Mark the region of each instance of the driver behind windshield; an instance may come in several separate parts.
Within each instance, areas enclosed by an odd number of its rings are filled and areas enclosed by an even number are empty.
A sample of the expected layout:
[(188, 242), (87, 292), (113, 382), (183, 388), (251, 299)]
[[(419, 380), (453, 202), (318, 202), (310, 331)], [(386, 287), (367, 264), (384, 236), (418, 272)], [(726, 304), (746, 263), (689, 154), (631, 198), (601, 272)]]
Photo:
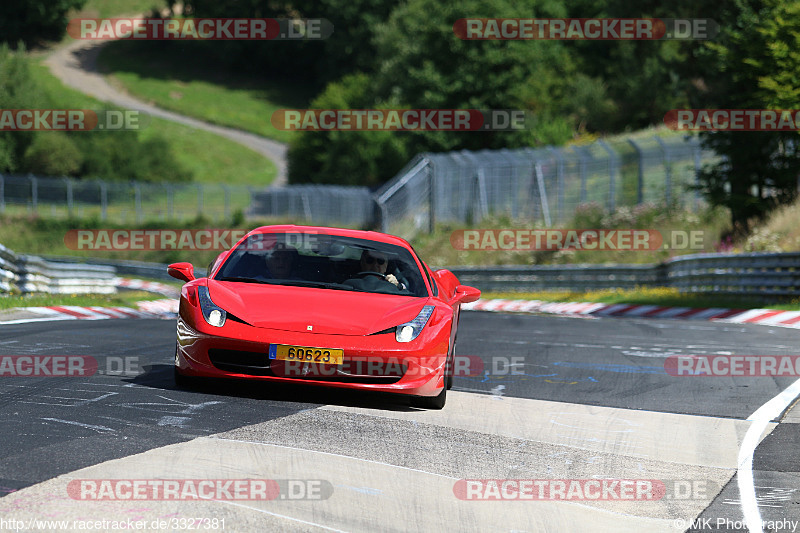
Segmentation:
[(297, 249), (282, 243), (277, 243), (271, 253), (267, 255), (265, 260), (267, 269), (266, 277), (277, 279), (294, 279), (298, 276), (293, 271), (298, 253)]
[(405, 284), (400, 282), (394, 274), (385, 274), (388, 266), (388, 259), (387, 255), (379, 251), (373, 250), (364, 250), (361, 255), (360, 264), (360, 272), (374, 272), (380, 274), (385, 280), (401, 290), (406, 288)]

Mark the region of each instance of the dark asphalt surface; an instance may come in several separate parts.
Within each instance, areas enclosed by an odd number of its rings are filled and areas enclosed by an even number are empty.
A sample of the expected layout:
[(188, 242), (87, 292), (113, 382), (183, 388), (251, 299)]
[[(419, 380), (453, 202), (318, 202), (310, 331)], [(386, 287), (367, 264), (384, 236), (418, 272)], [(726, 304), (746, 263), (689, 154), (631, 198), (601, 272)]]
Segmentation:
[[(0, 355), (91, 355), (98, 360), (101, 370), (128, 356), (144, 371), (136, 377), (98, 374), (89, 378), (3, 377), (0, 383), (0, 426), (3, 436), (0, 451), (0, 492), (5, 493), (87, 466), (158, 447), (285, 416), (326, 404), (336, 404), (407, 409), (407, 403), (396, 397), (295, 386), (232, 383), (212, 384), (193, 391), (178, 390), (171, 381), (176, 326), (172, 320), (108, 320), (100, 321), (69, 321), (0, 326)], [(470, 375), (456, 375), (454, 388), (462, 391), (633, 409), (744, 419), (790, 384), (795, 378), (670, 377), (664, 370), (664, 360), (670, 355), (735, 354), (740, 355), (797, 354), (799, 333), (789, 329), (680, 320), (596, 319), (467, 312), (462, 314), (456, 354), (470, 357)], [(800, 464), (794, 452), (800, 445), (800, 424), (781, 424), (756, 450), (754, 469), (759, 498), (766, 503), (762, 510), (764, 518), (800, 517)], [(735, 479), (722, 490), (703, 516), (741, 518)]]

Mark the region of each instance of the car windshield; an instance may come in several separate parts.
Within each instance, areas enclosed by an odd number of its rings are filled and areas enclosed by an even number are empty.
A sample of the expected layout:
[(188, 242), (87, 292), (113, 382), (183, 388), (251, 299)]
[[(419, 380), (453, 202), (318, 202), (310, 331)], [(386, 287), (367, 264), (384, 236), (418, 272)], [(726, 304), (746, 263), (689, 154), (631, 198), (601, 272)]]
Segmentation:
[(421, 273), (410, 251), (400, 246), (356, 238), (310, 233), (264, 233), (251, 235), (241, 243), (227, 259), (214, 278), (219, 281), (272, 284), (422, 297), (429, 296)]

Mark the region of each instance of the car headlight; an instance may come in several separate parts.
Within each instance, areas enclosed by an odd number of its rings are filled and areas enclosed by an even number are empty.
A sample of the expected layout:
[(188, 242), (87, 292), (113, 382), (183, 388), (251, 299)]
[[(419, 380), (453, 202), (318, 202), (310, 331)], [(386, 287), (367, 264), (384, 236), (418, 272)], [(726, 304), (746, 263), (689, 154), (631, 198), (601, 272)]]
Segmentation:
[(205, 286), (200, 286), (198, 289), (198, 298), (201, 310), (205, 320), (209, 325), (217, 327), (222, 327), (225, 323), (227, 317), (227, 313), (225, 310), (218, 306), (211, 300), (208, 288)]
[(434, 306), (430, 305), (426, 305), (412, 321), (402, 324), (396, 327), (396, 340), (399, 342), (409, 342), (417, 338), (426, 324), (433, 312)]

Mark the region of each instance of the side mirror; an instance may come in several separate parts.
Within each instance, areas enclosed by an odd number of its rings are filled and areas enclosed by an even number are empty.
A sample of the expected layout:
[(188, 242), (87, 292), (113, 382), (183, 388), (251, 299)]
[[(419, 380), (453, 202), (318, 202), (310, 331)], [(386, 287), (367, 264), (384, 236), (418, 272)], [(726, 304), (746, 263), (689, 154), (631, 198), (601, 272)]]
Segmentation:
[(187, 282), (194, 280), (194, 268), (192, 264), (187, 262), (182, 262), (178, 263), (175, 263), (168, 266), (168, 274), (177, 279)]
[(458, 280), (452, 272), (446, 269), (440, 269), (433, 272), (433, 276), (439, 287), (443, 290), (445, 294), (451, 294), (455, 295), (455, 289), (458, 285)]
[(481, 295), (481, 291), (478, 289), (470, 286), (462, 285), (458, 285), (455, 290), (455, 294), (448, 303), (451, 305), (458, 303), (470, 303), (478, 300)]

